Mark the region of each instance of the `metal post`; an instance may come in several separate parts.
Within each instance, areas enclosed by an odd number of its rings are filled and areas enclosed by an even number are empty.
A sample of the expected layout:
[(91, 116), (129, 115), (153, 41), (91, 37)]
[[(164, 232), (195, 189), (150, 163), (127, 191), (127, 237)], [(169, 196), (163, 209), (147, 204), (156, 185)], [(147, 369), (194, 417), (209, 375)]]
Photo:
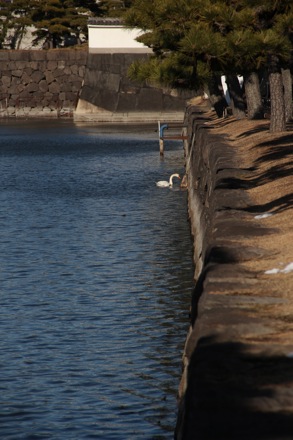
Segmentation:
[(160, 150), (160, 155), (163, 156), (164, 154), (164, 140), (160, 138), (159, 140)]
[(162, 157), (164, 154), (164, 129), (166, 129), (168, 128), (168, 124), (165, 124), (167, 123), (161, 125), (160, 121), (158, 121), (159, 136), (160, 154)]

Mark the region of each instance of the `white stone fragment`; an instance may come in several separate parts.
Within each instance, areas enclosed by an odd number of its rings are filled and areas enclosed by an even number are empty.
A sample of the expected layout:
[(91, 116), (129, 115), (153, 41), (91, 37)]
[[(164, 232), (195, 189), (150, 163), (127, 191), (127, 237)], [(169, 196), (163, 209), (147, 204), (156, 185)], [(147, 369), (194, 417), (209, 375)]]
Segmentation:
[(280, 269), (275, 268), (265, 271), (265, 274), (275, 274), (280, 272)]
[(272, 213), (265, 213), (263, 214), (257, 215), (253, 218), (257, 219), (261, 219), (269, 217), (273, 215)]
[(293, 271), (293, 262), (289, 263), (283, 270), (280, 271), (283, 273), (288, 273)]
[(285, 274), (289, 273), (293, 271), (293, 262), (290, 262), (285, 268), (281, 269), (274, 268), (269, 270), (265, 271), (265, 274), (270, 274), (285, 273)]

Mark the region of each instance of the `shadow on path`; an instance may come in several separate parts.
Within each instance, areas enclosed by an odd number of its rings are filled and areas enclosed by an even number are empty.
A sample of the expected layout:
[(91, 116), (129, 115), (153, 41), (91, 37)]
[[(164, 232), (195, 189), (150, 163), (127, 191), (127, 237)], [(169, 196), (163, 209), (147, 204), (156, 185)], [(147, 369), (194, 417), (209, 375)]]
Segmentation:
[(239, 343), (218, 343), (212, 338), (202, 338), (199, 343), (190, 360), (189, 373), (189, 384), (186, 394), (186, 425), (188, 429), (183, 440), (197, 439), (204, 440), (262, 440), (285, 439), (293, 438), (293, 417), (286, 412), (286, 394), (293, 394), (289, 386), (293, 380), (293, 361), (290, 357), (274, 356), (264, 356), (251, 354), (247, 347)]

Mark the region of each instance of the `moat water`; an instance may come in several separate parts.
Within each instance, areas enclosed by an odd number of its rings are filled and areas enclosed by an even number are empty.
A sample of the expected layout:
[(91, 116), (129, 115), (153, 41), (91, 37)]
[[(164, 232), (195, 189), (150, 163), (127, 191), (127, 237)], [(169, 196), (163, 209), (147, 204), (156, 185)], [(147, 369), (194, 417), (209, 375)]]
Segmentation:
[(157, 188), (154, 181), (168, 178), (172, 172), (184, 173), (183, 149), (180, 142), (168, 143), (164, 160), (159, 157), (158, 135), (153, 129), (137, 127), (111, 128), (81, 125), (77, 126), (72, 121), (1, 121), (0, 126), (0, 333), (0, 403), (0, 437), (6, 440), (19, 439), (100, 439), (104, 440), (145, 439), (172, 439), (176, 421), (176, 396), (181, 374), (181, 357), (189, 323), (188, 316), (191, 292), (193, 284), (192, 243), (187, 213), (187, 193), (175, 186), (173, 190)]

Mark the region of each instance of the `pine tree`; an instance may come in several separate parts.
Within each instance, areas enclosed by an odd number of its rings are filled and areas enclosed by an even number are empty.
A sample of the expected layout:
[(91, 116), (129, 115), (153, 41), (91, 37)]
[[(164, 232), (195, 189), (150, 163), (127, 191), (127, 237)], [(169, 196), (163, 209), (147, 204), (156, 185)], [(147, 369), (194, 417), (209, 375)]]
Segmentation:
[[(287, 67), (292, 51), (292, 26), (293, 20), (291, 0), (264, 0), (261, 5), (254, 0), (151, 0), (147, 2), (135, 0), (126, 15), (126, 23), (131, 26), (138, 26), (146, 32), (139, 40), (153, 49), (155, 60), (151, 59), (133, 70), (131, 74), (147, 80), (169, 82), (175, 85), (181, 84), (193, 88), (206, 83), (215, 84), (214, 77), (226, 73), (230, 87), (238, 82), (232, 79), (238, 74), (244, 74), (247, 97), (247, 111), (250, 118), (261, 117), (263, 112), (259, 84), (259, 76), (262, 69), (268, 68), (271, 87), (271, 131), (284, 130), (283, 110), (279, 104), (284, 98), (276, 96), (281, 93), (281, 69)], [(241, 90), (237, 87), (231, 91), (235, 114), (243, 118), (245, 109)], [(155, 69), (150, 68), (155, 65)]]
[(125, 12), (131, 6), (132, 2), (131, 0), (101, 0), (99, 1), (99, 5), (102, 15), (109, 17), (121, 17)]
[(94, 0), (83, 2), (76, 0), (47, 0), (45, 3), (40, 0), (32, 0), (32, 13), (31, 15), (32, 21), (36, 27), (34, 44), (44, 40), (47, 47), (60, 47), (66, 38), (74, 37), (80, 43), (80, 34), (87, 34), (87, 19), (90, 11), (96, 12), (99, 10)]
[(25, 35), (27, 27), (31, 24), (30, 15), (31, 9), (29, 3), (25, 0), (15, 0), (12, 2), (8, 2), (1, 0), (0, 3), (1, 16), (0, 23), (0, 44), (2, 49), (4, 43), (8, 38), (9, 44), (11, 49), (15, 49), (19, 47), (23, 37)]
[[(197, 55), (196, 50), (193, 46), (193, 36), (191, 30), (192, 24), (199, 19), (200, 13), (200, 2), (203, 6), (204, 1), (180, 0), (151, 0), (147, 2), (143, 0), (135, 0), (130, 8), (124, 16), (127, 25), (140, 28), (146, 32), (140, 36), (138, 40), (151, 48), (154, 53), (154, 57), (136, 66), (135, 70), (140, 78), (154, 82), (160, 82), (166, 85), (181, 87), (196, 88), (203, 84), (203, 78), (200, 73), (208, 74), (207, 70), (203, 65), (201, 58)], [(151, 68), (155, 63), (156, 69)], [(149, 62), (149, 69), (147, 65)]]
[(30, 0), (29, 2), (24, 0), (15, 0), (11, 3), (4, 0), (0, 0), (1, 15), (0, 18), (0, 43), (3, 47), (3, 43), (6, 39), (10, 28), (13, 32), (13, 37), (10, 46), (13, 49), (19, 47), (22, 37), (25, 33), (28, 26), (32, 26), (36, 27), (34, 44), (45, 41), (48, 47), (57, 47), (64, 44), (65, 39), (69, 37), (74, 37), (78, 43), (82, 34), (87, 38), (87, 20), (89, 15), (100, 15), (102, 12), (100, 7), (95, 0), (48, 0), (45, 2), (41, 0)]
[[(282, 68), (288, 68), (293, 48), (292, 44), (293, 26), (293, 8), (291, 0), (264, 0), (261, 5), (253, 0), (243, 0), (242, 7), (249, 7), (253, 14), (253, 19), (249, 27), (252, 35), (251, 40), (252, 44), (244, 46), (245, 63), (244, 67), (249, 67), (251, 71), (254, 65), (257, 69), (264, 68), (268, 71), (270, 88), (271, 116), (270, 132), (284, 131), (286, 128), (286, 121), (285, 104), (282, 77)], [(251, 54), (251, 59), (248, 58)]]

